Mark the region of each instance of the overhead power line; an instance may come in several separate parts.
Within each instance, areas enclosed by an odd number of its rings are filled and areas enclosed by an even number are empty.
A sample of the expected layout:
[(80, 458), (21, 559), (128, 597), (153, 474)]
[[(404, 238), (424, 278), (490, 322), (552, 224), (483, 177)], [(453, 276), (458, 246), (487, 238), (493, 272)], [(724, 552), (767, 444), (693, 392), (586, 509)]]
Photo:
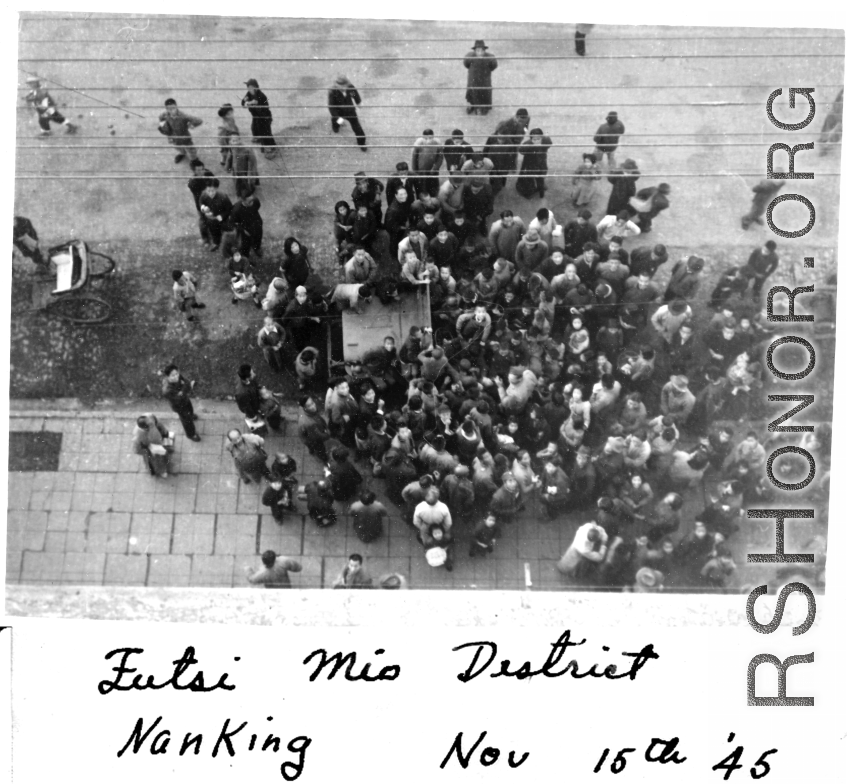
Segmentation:
[[(634, 107), (647, 109), (653, 107), (698, 107), (762, 106), (762, 100), (752, 101), (703, 100), (686, 102), (613, 102), (616, 107)], [(371, 109), (390, 109), (397, 110), (410, 109), (420, 111), (435, 109), (465, 109), (468, 103), (438, 104), (363, 104), (358, 109), (369, 113)], [(347, 104), (336, 105), (322, 104), (271, 104), (268, 108), (279, 111), (309, 109), (349, 108)], [(572, 113), (574, 109), (591, 108), (609, 109), (610, 101), (599, 103), (582, 103), (553, 114)], [(121, 111), (142, 110), (163, 110), (163, 103), (157, 104), (134, 105), (127, 107), (108, 105)], [(205, 110), (216, 110), (221, 108), (221, 103), (200, 105), (180, 105), (180, 109), (188, 111)], [(525, 108), (545, 113), (550, 107), (550, 103), (540, 104), (522, 102)], [(72, 108), (80, 110), (97, 109), (100, 105), (75, 104)], [(31, 110), (30, 106), (18, 105), (17, 110)], [(397, 116), (393, 114), (377, 116)], [(233, 105), (233, 109), (240, 108)]]
[[(174, 180), (184, 181), (187, 175), (159, 173), (142, 175), (122, 172), (112, 174), (92, 173), (52, 173), (48, 174), (24, 170), (16, 173), (16, 179), (43, 180), (95, 180), (99, 179)], [(745, 173), (724, 171), (718, 172), (704, 172), (642, 173), (640, 177), (648, 176), (652, 179), (679, 178), (736, 177), (764, 177), (764, 172)], [(354, 177), (355, 171), (330, 174), (325, 173), (280, 175), (262, 173), (259, 180), (280, 179), (284, 180), (299, 179), (317, 180), (322, 179), (349, 179)], [(571, 173), (553, 174), (547, 173), (544, 178), (587, 178), (592, 175), (575, 175)], [(386, 178), (396, 176), (396, 172), (372, 172), (367, 176)], [(257, 175), (242, 175), (222, 174), (223, 179), (249, 179)], [(816, 172), (814, 177), (840, 176), (840, 172)], [(492, 176), (518, 176), (518, 172), (511, 171), (505, 174)], [(527, 176), (537, 176), (531, 172), (526, 172)], [(603, 176), (609, 174), (604, 171)]]
[[(288, 62), (330, 63), (349, 62), (370, 62), (385, 61), (398, 63), (419, 62), (462, 62), (462, 57), (451, 58), (440, 56), (371, 56), (348, 57), (228, 57), (224, 58), (188, 57), (150, 57), (146, 58), (60, 57), (56, 56), (35, 58), (21, 57), (18, 61), (27, 63), (88, 62), (107, 63), (112, 66), (119, 63), (170, 62), (180, 63), (191, 62), (205, 62), (219, 65), (232, 62), (250, 62), (265, 63)], [(782, 60), (795, 57), (810, 58), (843, 58), (845, 53), (782, 53), (778, 55), (772, 52), (760, 53), (670, 54), (665, 53), (647, 54), (623, 54), (594, 56), (591, 60), (692, 59), (714, 59), (731, 58), (735, 59), (778, 58)], [(498, 57), (498, 60), (532, 61), (571, 60), (583, 62), (584, 58), (577, 55), (509, 55)]]
[[(71, 40), (50, 38), (22, 38), (20, 43), (164, 43), (168, 44), (177, 43), (207, 44), (228, 43), (264, 44), (268, 43), (313, 44), (359, 43), (369, 45), (392, 43), (412, 44), (421, 43), (461, 44), (470, 52), (472, 41), (470, 37), (457, 38), (408, 36), (399, 38), (340, 37), (334, 35), (321, 38), (217, 38), (205, 35), (192, 38), (171, 38), (145, 39), (140, 35), (144, 30), (128, 30), (127, 37)], [(594, 44), (607, 41), (627, 41), (635, 43), (646, 41), (685, 41), (700, 42), (713, 40), (722, 42), (743, 41), (815, 41), (819, 40), (843, 42), (843, 35), (716, 35), (710, 36), (693, 33), (686, 35), (648, 36), (633, 35), (625, 36), (606, 36), (599, 32), (592, 31), (589, 35)], [(36, 21), (45, 22), (64, 19), (75, 21), (95, 22), (113, 19), (130, 22), (141, 22), (153, 19), (166, 22), (174, 18), (185, 18), (178, 15), (157, 17), (129, 18), (124, 16), (112, 17), (63, 17), (41, 18), (21, 17), (24, 22)], [(487, 42), (508, 42), (520, 44), (548, 42), (557, 43), (570, 43), (568, 25), (560, 25), (563, 35), (556, 37), (543, 36), (535, 37), (484, 37)], [(327, 20), (330, 27), (333, 20)]]
[[(717, 131), (709, 133), (701, 132), (686, 133), (682, 132), (642, 133), (626, 133), (622, 146), (628, 145), (628, 140), (634, 138), (679, 138), (711, 136), (729, 137), (744, 136), (760, 137), (759, 144), (765, 144), (765, 132), (761, 131), (750, 132), (735, 132)], [(305, 137), (312, 139), (340, 139), (339, 134), (314, 134), (309, 131), (296, 135), (273, 134), (275, 139), (301, 139)], [(418, 134), (375, 134), (367, 133), (367, 139), (407, 139)], [(586, 139), (590, 137), (591, 133), (562, 133), (550, 132), (546, 134), (561, 138), (577, 138)], [(818, 130), (803, 130), (799, 131), (782, 131), (793, 138), (803, 135), (818, 135)], [(135, 139), (155, 139), (161, 142), (165, 137), (161, 134), (133, 135), (127, 138)], [(491, 133), (471, 133), (464, 133), (464, 139), (486, 139), (495, 134)], [(206, 138), (216, 140), (217, 134), (197, 133), (190, 138), (194, 140)], [(114, 139), (113, 135), (90, 136), (77, 137), (79, 139)], [(766, 132), (769, 137), (773, 134), (780, 133), (780, 129), (768, 128)], [(53, 146), (52, 140), (44, 140), (43, 145)], [(594, 144), (592, 140), (586, 143)]]
[[(495, 91), (560, 90), (619, 90), (628, 92), (633, 90), (650, 89), (673, 90), (709, 89), (759, 89), (772, 91), (773, 86), (769, 84), (705, 84), (693, 85), (689, 84), (659, 85), (565, 85), (560, 83), (556, 85), (496, 85)], [(184, 92), (220, 92), (228, 89), (247, 90), (239, 85), (235, 89), (224, 86), (207, 87), (187, 86), (145, 87), (133, 87), (115, 86), (111, 87), (83, 86), (77, 89), (88, 91), (135, 92), (158, 92), (163, 89), (167, 89), (176, 94)], [(329, 90), (328, 86), (309, 87), (276, 85), (270, 86), (266, 85), (261, 87), (262, 91), (281, 92), (279, 91), (310, 92), (318, 90)], [(379, 91), (414, 91), (419, 92), (428, 88), (420, 83), (412, 86), (393, 86), (385, 87), (368, 85), (364, 90), (368, 93)], [(438, 92), (453, 91), (466, 92), (467, 86), (440, 86), (436, 88)], [(844, 84), (816, 84), (816, 89), (829, 89), (842, 88)], [(19, 91), (26, 93), (28, 88), (20, 86)]]
[[(47, 147), (54, 150), (88, 150), (128, 149), (169, 151), (170, 147), (159, 144), (143, 144), (139, 145), (123, 144), (109, 144), (55, 143), (51, 141), (45, 141), (39, 144), (16, 144), (16, 150), (42, 150)], [(666, 143), (662, 142), (662, 148), (717, 147), (761, 147), (763, 142), (698, 142)], [(279, 150), (340, 149), (349, 149), (349, 145), (341, 144), (315, 144), (310, 141), (302, 144), (278, 144), (274, 147)], [(412, 144), (373, 144), (369, 142), (368, 146), (369, 150), (382, 149), (412, 149)], [(594, 143), (553, 143), (549, 148), (584, 149)], [(626, 149), (639, 147), (656, 148), (656, 143), (634, 142), (627, 142), (623, 145)], [(220, 149), (220, 144), (205, 144), (191, 143), (195, 149)], [(266, 145), (256, 143), (237, 145), (242, 149), (265, 149)], [(95, 137), (102, 139), (115, 139), (115, 136)], [(453, 148), (447, 147), (448, 154)], [(460, 148), (457, 153), (463, 153)]]

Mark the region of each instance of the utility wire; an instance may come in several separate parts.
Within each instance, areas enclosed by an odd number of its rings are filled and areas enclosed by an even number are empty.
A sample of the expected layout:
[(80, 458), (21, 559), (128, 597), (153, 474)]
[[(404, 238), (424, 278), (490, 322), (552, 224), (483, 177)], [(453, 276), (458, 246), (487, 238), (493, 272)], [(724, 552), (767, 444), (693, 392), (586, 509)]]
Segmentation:
[[(270, 43), (337, 44), (359, 43), (369, 45), (388, 43), (401, 43), (406, 44), (423, 43), (463, 44), (470, 50), (470, 38), (423, 37), (381, 38), (375, 41), (371, 38), (343, 38), (339, 37), (309, 38), (278, 38), (270, 39), (240, 38), (213, 38), (206, 35), (191, 39), (177, 38), (143, 40), (140, 36), (136, 38), (133, 34), (144, 31), (130, 30), (127, 37), (77, 40), (46, 38), (22, 38), (20, 43), (179, 43), (200, 44), (233, 43), (265, 44)], [(707, 36), (696, 33), (677, 36), (606, 36), (592, 31), (589, 35), (592, 43), (611, 41), (627, 41), (635, 43), (646, 41), (686, 41), (699, 42), (712, 40), (724, 42), (741, 41), (762, 41), (787, 40), (791, 41), (822, 40), (844, 41), (843, 35), (721, 35)], [(139, 22), (154, 19), (165, 22), (175, 18), (192, 18), (176, 15), (154, 16), (141, 18), (115, 17), (93, 17), (89, 18), (73, 17), (21, 17), (24, 22), (34, 21), (47, 22), (64, 19), (75, 21), (98, 22), (112, 19), (130, 22)], [(556, 37), (485, 37), (486, 41), (525, 43), (551, 42), (560, 44), (571, 43), (567, 25), (561, 25), (564, 35)], [(272, 21), (288, 21), (283, 18), (272, 18)], [(228, 21), (238, 17), (227, 17)]]
[[(191, 57), (108, 58), (98, 57), (59, 57), (54, 56), (37, 58), (20, 57), (19, 62), (35, 63), (86, 62), (107, 63), (111, 65), (122, 63), (134, 64), (148, 62), (160, 63), (167, 62), (181, 63), (190, 62), (204, 62), (219, 65), (224, 63), (241, 62), (274, 63), (283, 62), (333, 63), (346, 62), (393, 62), (399, 64), (411, 62), (461, 62), (463, 58), (428, 56), (362, 56), (329, 58), (313, 57), (237, 57), (215, 58)], [(594, 56), (592, 60), (688, 59), (721, 59), (725, 58), (744, 59), (766, 58), (774, 59), (778, 56), (773, 52), (761, 53), (741, 53), (734, 52), (710, 54), (623, 54)], [(540, 55), (534, 56), (510, 55), (498, 57), (498, 60), (531, 61), (567, 60), (584, 61), (584, 58), (577, 55)], [(778, 57), (780, 61), (790, 58), (844, 58), (843, 53), (780, 53)]]
[[(773, 133), (779, 133), (780, 129), (773, 127), (765, 131), (737, 132), (717, 131), (709, 133), (699, 132), (686, 133), (682, 132), (642, 133), (632, 133), (626, 132), (625, 136), (627, 140), (631, 138), (683, 138), (695, 136), (718, 136), (725, 137), (748, 136), (764, 137)], [(306, 137), (310, 139), (339, 139), (339, 134), (313, 134), (308, 130), (298, 135), (286, 135), (274, 133), (274, 139), (302, 139)], [(384, 139), (409, 138), (415, 134), (375, 134), (367, 133), (367, 139)], [(551, 135), (557, 138), (578, 138), (585, 139), (589, 137), (591, 133), (561, 133), (551, 132), (546, 135)], [(163, 134), (153, 134), (140, 136), (134, 135), (127, 137), (134, 140), (141, 139), (150, 139), (163, 140)], [(802, 130), (800, 131), (784, 131), (791, 134), (792, 138), (802, 135), (811, 134), (817, 136), (819, 131), (813, 130)], [(486, 139), (494, 135), (493, 133), (466, 133), (463, 138), (482, 138)], [(198, 133), (190, 138), (194, 140), (204, 138), (217, 139), (217, 134)], [(94, 139), (113, 139), (113, 135), (87, 136), (77, 138)], [(45, 140), (44, 145), (53, 146), (51, 142)], [(757, 143), (765, 144), (765, 140)]]
[[(76, 151), (89, 149), (94, 150), (123, 149), (152, 150), (165, 150), (169, 149), (160, 145), (148, 144), (137, 145), (121, 144), (90, 145), (86, 144), (60, 144), (46, 141), (41, 144), (16, 145), (17, 150), (42, 150), (48, 147), (52, 150), (72, 149)], [(761, 147), (763, 142), (731, 142), (727, 143), (707, 142), (662, 143), (662, 148), (687, 147)], [(301, 144), (277, 144), (274, 149), (283, 150), (289, 149), (298, 150), (323, 149), (348, 149), (346, 144), (315, 144), (311, 143)], [(410, 149), (412, 144), (374, 144), (368, 143), (369, 150), (378, 149)], [(587, 143), (555, 143), (546, 148), (572, 148), (583, 149), (591, 145)], [(626, 149), (639, 147), (656, 148), (656, 143), (634, 142), (625, 144)], [(191, 144), (196, 149), (220, 149), (221, 144)], [(255, 144), (239, 144), (238, 149), (264, 149), (267, 145)], [(87, 138), (116, 139), (113, 135), (105, 137), (84, 137)], [(455, 148), (447, 147), (448, 153)], [(456, 153), (463, 152), (460, 147)]]
[[(715, 107), (762, 106), (762, 100), (752, 101), (703, 100), (691, 102), (614, 102), (615, 107), (634, 107), (648, 109), (652, 107)], [(370, 113), (369, 109), (382, 109), (426, 111), (445, 108), (458, 109), (465, 109), (468, 103), (438, 104), (429, 104), (423, 105), (395, 103), (397, 104), (363, 104), (356, 108), (367, 111), (364, 117), (395, 117), (395, 114), (375, 115)], [(280, 111), (310, 109), (350, 108), (348, 104), (271, 104), (268, 108)], [(200, 105), (180, 105), (179, 108), (187, 111), (198, 110), (216, 110), (221, 108), (221, 103)], [(573, 114), (573, 109), (592, 108), (609, 108), (610, 101), (599, 103), (581, 103), (577, 106), (568, 107), (567, 114)], [(549, 114), (550, 103), (538, 104), (524, 102), (523, 106), (529, 109)], [(132, 109), (163, 110), (163, 104), (147, 104), (145, 105), (133, 105)], [(82, 110), (101, 108), (96, 105), (75, 104), (72, 108)], [(121, 111), (130, 111), (130, 109), (98, 101)], [(17, 105), (18, 111), (31, 111), (31, 106)], [(564, 111), (552, 114), (562, 114)], [(233, 109), (240, 108), (232, 105)]]
[[(157, 173), (141, 175), (123, 172), (111, 174), (73, 173), (52, 173), (48, 174), (25, 170), (15, 173), (16, 179), (33, 180), (110, 180), (185, 180), (186, 175)], [(256, 178), (261, 180), (276, 179), (286, 180), (293, 179), (318, 180), (323, 179), (349, 179), (354, 177), (354, 171), (332, 174), (323, 173), (278, 175), (262, 174), (258, 178), (254, 175), (221, 174), (224, 179), (251, 179)], [(763, 178), (764, 172), (745, 173), (724, 171), (716, 172), (704, 172), (642, 173), (638, 177), (665, 178), (746, 177)], [(544, 177), (553, 179), (560, 178), (589, 178), (595, 175), (578, 175), (570, 173), (554, 174), (547, 173)], [(372, 173), (368, 176), (387, 178), (396, 176), (396, 171)], [(841, 172), (815, 172), (815, 178), (831, 176), (839, 177)], [(521, 172), (512, 171), (502, 174), (490, 174), (491, 177), (499, 177), (518, 176)], [(526, 172), (524, 176), (542, 176), (532, 172)], [(608, 176), (608, 172), (601, 175)]]
[[(639, 89), (686, 89), (753, 89), (772, 90), (773, 86), (758, 84), (744, 84), (654, 85), (535, 85), (497, 85), (493, 90), (548, 90), (616, 90), (629, 91)], [(166, 88), (162, 87), (99, 87), (87, 86), (79, 89), (102, 91), (126, 92), (131, 91), (156, 92)], [(309, 92), (319, 90), (328, 90), (329, 86), (305, 87), (275, 85), (261, 87), (263, 91), (282, 91)], [(188, 86), (180, 87), (166, 86), (172, 93), (189, 92), (220, 92), (228, 88), (219, 86), (213, 87), (204, 87)], [(409, 86), (375, 87), (371, 86), (364, 88), (368, 93), (376, 91), (420, 91), (428, 88), (420, 84)], [(468, 89), (464, 86), (440, 86), (436, 88), (438, 92), (454, 90), (464, 92)], [(816, 84), (817, 89), (842, 88), (844, 84)], [(27, 87), (19, 87), (20, 92), (27, 92)]]

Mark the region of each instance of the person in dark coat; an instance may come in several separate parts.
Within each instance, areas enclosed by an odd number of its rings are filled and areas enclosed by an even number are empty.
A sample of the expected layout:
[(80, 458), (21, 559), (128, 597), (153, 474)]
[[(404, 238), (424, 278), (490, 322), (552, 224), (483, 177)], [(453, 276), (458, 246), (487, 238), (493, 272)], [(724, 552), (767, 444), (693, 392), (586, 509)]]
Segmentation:
[(598, 236), (596, 226), (590, 222), (592, 214), (588, 209), (580, 209), (576, 220), (568, 222), (564, 228), (565, 254), (574, 260), (583, 253), (583, 248), (586, 243), (596, 243)]
[(664, 294), (664, 301), (669, 302), (676, 299), (692, 300), (699, 286), (701, 272), (704, 266), (704, 260), (696, 256), (690, 256), (677, 262), (674, 266)]
[(628, 158), (620, 169), (610, 170), (607, 180), (613, 185), (606, 211), (606, 215), (615, 215), (624, 210), (631, 213), (635, 211), (630, 207), (629, 201), (636, 193), (636, 182), (640, 176), (636, 163)]
[(474, 152), (473, 148), (464, 138), (464, 132), (460, 129), (454, 129), (450, 138), (445, 141), (443, 151), (444, 159), (449, 173), (461, 171), (463, 164), (470, 159)]
[(217, 177), (207, 181), (207, 186), (200, 198), (200, 210), (204, 220), (211, 239), (209, 250), (214, 251), (220, 247), (224, 234), (233, 231), (230, 217), (233, 206), (229, 197), (218, 190), (220, 183)]
[(479, 234), (484, 236), (488, 234), (487, 223), (487, 218), (493, 211), (494, 194), (490, 185), (472, 186), (466, 190), (464, 200), (464, 210), (469, 223), (476, 227)]
[(388, 517), (388, 511), (376, 498), (375, 494), (369, 490), (365, 490), (360, 494), (359, 499), (351, 505), (349, 511), (352, 519), (353, 529), (361, 542), (369, 543), (379, 538), (383, 532), (383, 518)]
[(763, 217), (765, 213), (767, 206), (776, 195), (785, 185), (786, 180), (777, 180), (763, 179), (752, 188), (753, 196), (751, 207), (748, 213), (741, 218), (741, 225), (744, 230), (748, 229), (753, 222), (764, 225)]
[[(602, 163), (604, 154), (608, 157), (608, 163), (610, 171), (616, 167), (615, 155), (618, 145), (620, 136), (624, 134), (625, 130), (623, 123), (619, 121), (617, 112), (610, 110), (604, 123), (600, 125), (594, 137), (595, 147), (595, 155), (597, 163)], [(616, 210), (607, 214), (617, 214)]]
[[(15, 216), (13, 222), (13, 244), (21, 253), (25, 257), (31, 259), (36, 265), (45, 265), (49, 264), (39, 247), (38, 240), (38, 235), (31, 221), (25, 217)], [(201, 235), (202, 235), (205, 223), (200, 215)], [(199, 211), (199, 194), (195, 194), (195, 202)]]
[(755, 249), (751, 254), (745, 266), (741, 269), (741, 273), (747, 279), (752, 281), (751, 293), (754, 301), (758, 301), (761, 295), (761, 290), (765, 281), (777, 268), (780, 259), (776, 251), (777, 245), (775, 241), (769, 239), (763, 246)]
[(747, 288), (748, 282), (747, 278), (743, 275), (740, 268), (736, 266), (732, 266), (725, 270), (719, 279), (712, 292), (709, 305), (713, 309), (717, 311), (721, 310), (734, 295), (743, 296)]
[(357, 211), (351, 211), (350, 206), (347, 202), (342, 200), (337, 202), (334, 207), (333, 230), (339, 262), (344, 262), (349, 256), (349, 250), (348, 245), (352, 243), (351, 234), (353, 230), (353, 225), (357, 216)]
[(360, 171), (355, 174), (355, 186), (351, 194), (351, 199), (356, 210), (362, 206), (366, 206), (375, 219), (378, 226), (382, 223), (382, 194), (385, 188), (382, 182), (374, 178), (368, 177), (364, 171)]
[(334, 499), (338, 501), (348, 501), (357, 493), (362, 482), (362, 476), (355, 467), (349, 461), (349, 450), (342, 445), (333, 449), (330, 454), (331, 459), (329, 481)]
[(327, 424), (324, 418), (318, 413), (315, 401), (311, 396), (302, 396), (299, 401), (301, 411), (298, 421), (298, 435), (310, 453), (324, 463), (328, 462), (328, 456), (326, 450), (326, 443), (330, 438)]
[(295, 289), (299, 286), (305, 285), (310, 273), (310, 264), (308, 258), (308, 248), (301, 244), (295, 237), (287, 237), (283, 247), (285, 258), (280, 265), (290, 289)]
[(505, 187), (506, 179), (505, 175), (508, 171), (508, 167), (510, 160), (509, 150), (505, 144), (501, 142), (500, 137), (493, 135), (487, 139), (482, 155), (491, 161), (494, 167), (490, 172), (488, 180), (494, 196)]
[(190, 397), (194, 384), (181, 375), (176, 365), (170, 363), (162, 372), (162, 394), (169, 402), (173, 411), (178, 414), (187, 437), (194, 441), (201, 441), (200, 436), (196, 433), (195, 420), (199, 418), (194, 412)]
[(390, 253), (392, 258), (396, 258), (398, 245), (408, 231), (411, 211), (411, 204), (407, 190), (403, 188), (399, 188), (394, 195), (394, 199), (389, 205), (386, 211), (384, 225), (390, 239)]
[(386, 203), (389, 207), (394, 200), (397, 190), (402, 188), (407, 191), (408, 199), (410, 205), (415, 201), (417, 194), (415, 190), (415, 185), (414, 178), (409, 175), (409, 163), (402, 161), (395, 165), (396, 175), (388, 179), (386, 185)]
[(499, 138), (499, 143), (503, 146), (502, 155), (502, 167), (496, 167), (508, 172), (517, 169), (517, 161), (519, 148), (523, 141), (530, 119), (528, 111), (524, 108), (519, 108), (514, 117), (510, 118), (499, 123), (493, 134)]
[(206, 168), (203, 162), (199, 158), (191, 161), (192, 175), (188, 182), (188, 188), (194, 197), (195, 205), (198, 215), (198, 222), (201, 239), (207, 250), (211, 245), (211, 235), (207, 226), (205, 217), (201, 211), (200, 204), (200, 200), (205, 190), (211, 183), (214, 178), (213, 172)]
[(271, 131), (272, 115), (267, 97), (260, 89), (256, 79), (251, 78), (244, 83), (249, 90), (240, 103), (249, 110), (252, 117), (251, 130), (255, 143), (261, 144), (261, 151), (269, 158), (276, 157), (276, 143)]
[(361, 104), (361, 98), (358, 91), (344, 75), (339, 75), (328, 91), (328, 106), (331, 118), (333, 132), (337, 133), (345, 121), (349, 122), (358, 144), (365, 153), (367, 150), (365, 133), (358, 118), (356, 107)]
[(243, 257), (249, 258), (252, 250), (260, 259), (262, 255), (261, 247), (263, 236), (263, 220), (260, 213), (261, 203), (251, 190), (246, 193), (240, 201), (233, 206), (230, 218), (232, 225), (236, 230), (240, 245), (240, 250)]
[(657, 186), (653, 186), (642, 189), (636, 193), (635, 198), (641, 202), (646, 209), (638, 212), (638, 224), (642, 234), (650, 233), (652, 226), (652, 222), (661, 212), (669, 207), (670, 203), (667, 196), (670, 192), (670, 187), (667, 183), (662, 183)]
[(666, 247), (661, 244), (657, 244), (652, 249), (648, 246), (644, 246), (634, 249), (630, 256), (630, 261), (629, 265), (631, 274), (634, 276), (645, 274), (652, 278), (659, 266), (668, 261), (668, 255)]
[(247, 418), (254, 419), (259, 415), (261, 400), (259, 393), (259, 386), (256, 381), (256, 375), (250, 364), (243, 364), (239, 367), (236, 383), (235, 400), (239, 409)]
[(463, 61), (464, 66), (468, 71), (466, 98), (469, 105), (467, 109), (467, 114), (486, 114), (492, 109), (492, 83), (491, 74), (498, 66), (496, 57), (488, 52), (484, 40), (475, 40), (472, 51), (468, 52)]
[(530, 137), (520, 145), (519, 152), (523, 157), (520, 173), (516, 183), (516, 191), (526, 198), (530, 198), (537, 193), (539, 197), (543, 198), (545, 194), (545, 176), (548, 170), (547, 165), (547, 153), (552, 144), (551, 138), (545, 135), (541, 128), (535, 128), (530, 131)]
[(593, 28), (595, 24), (585, 24), (581, 23), (576, 25), (575, 36), (575, 53), (580, 56), (585, 56), (586, 52), (585, 45), (585, 40), (587, 35)]

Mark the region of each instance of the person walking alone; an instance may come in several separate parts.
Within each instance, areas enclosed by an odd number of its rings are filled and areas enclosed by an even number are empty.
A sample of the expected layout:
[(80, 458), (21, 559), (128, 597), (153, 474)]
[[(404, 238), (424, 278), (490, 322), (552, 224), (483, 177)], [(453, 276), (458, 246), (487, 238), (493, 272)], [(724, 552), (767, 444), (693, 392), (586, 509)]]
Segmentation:
[(187, 155), (191, 163), (197, 160), (198, 156), (191, 137), (190, 130), (202, 125), (202, 119), (183, 113), (178, 107), (175, 99), (170, 98), (165, 101), (165, 112), (160, 114), (158, 128), (159, 132), (169, 137), (169, 143), (177, 148), (178, 153), (174, 159), (174, 163), (180, 163)]
[(331, 119), (333, 133), (337, 133), (345, 121), (349, 122), (358, 144), (363, 152), (367, 152), (367, 143), (365, 133), (358, 118), (356, 107), (361, 104), (361, 97), (358, 91), (345, 75), (338, 75), (334, 83), (328, 91), (328, 107)]
[(29, 77), (26, 82), (30, 89), (25, 98), (26, 104), (36, 112), (40, 129), (40, 135), (47, 136), (51, 134), (50, 126), (51, 122), (64, 125), (67, 134), (71, 135), (77, 132), (78, 126), (74, 125), (60, 113), (56, 110), (56, 103), (47, 90), (40, 85), (40, 80), (35, 77)]
[(473, 48), (465, 57), (463, 63), (468, 72), (466, 99), (468, 103), (467, 113), (485, 115), (492, 109), (492, 73), (498, 66), (496, 57), (488, 52), (484, 40), (479, 39), (474, 42)]
[(198, 442), (202, 439), (196, 432), (195, 421), (199, 418), (194, 412), (190, 397), (195, 384), (182, 376), (176, 365), (170, 363), (162, 372), (162, 394), (169, 402), (173, 411), (178, 415), (187, 437), (193, 441)]
[(256, 79), (251, 78), (245, 82), (248, 91), (240, 103), (249, 110), (252, 116), (251, 127), (254, 143), (259, 144), (263, 154), (270, 159), (276, 156), (277, 152), (275, 139), (271, 133), (272, 115), (267, 97), (260, 89)]
[(138, 416), (133, 433), (133, 448), (136, 453), (144, 457), (146, 466), (152, 475), (163, 478), (168, 478), (170, 465), (170, 456), (174, 450), (173, 443), (174, 435), (151, 413)]
[(596, 147), (594, 153), (597, 164), (603, 163), (603, 155), (607, 156), (609, 169), (614, 169), (616, 165), (615, 155), (618, 145), (620, 136), (624, 135), (625, 129), (623, 123), (619, 121), (617, 111), (610, 111), (604, 123), (600, 125), (594, 137)]

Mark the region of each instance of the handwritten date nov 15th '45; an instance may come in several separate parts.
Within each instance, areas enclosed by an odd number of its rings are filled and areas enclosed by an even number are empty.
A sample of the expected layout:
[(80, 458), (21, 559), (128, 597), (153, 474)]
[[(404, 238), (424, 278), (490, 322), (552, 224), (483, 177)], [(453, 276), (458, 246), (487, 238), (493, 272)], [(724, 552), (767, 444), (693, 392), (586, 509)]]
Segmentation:
[[(491, 667), (498, 659), (499, 646), (493, 641), (467, 642), (454, 647), (453, 652), (469, 651), (473, 654), (467, 667), (455, 675), (460, 682), (466, 683), (487, 672), (491, 678), (506, 677), (521, 680), (540, 676), (554, 678), (569, 674), (574, 678), (634, 679), (646, 663), (660, 658), (649, 643), (637, 652), (621, 652), (631, 660), (628, 670), (618, 673), (616, 664), (600, 665), (596, 663), (582, 669), (575, 658), (560, 666), (567, 650), (584, 644), (586, 640), (575, 642), (570, 639), (570, 631), (566, 630), (553, 642), (544, 662), (536, 668), (529, 660), (515, 667), (508, 658), (499, 658), (499, 667)], [(173, 670), (165, 680), (143, 674), (129, 664), (130, 657), (145, 653), (143, 648), (117, 648), (105, 655), (107, 661), (117, 657), (117, 665), (112, 668), (115, 677), (98, 683), (98, 692), (104, 696), (114, 691), (155, 690), (171, 688), (177, 691), (195, 692), (232, 691), (237, 685), (228, 681), (229, 673), (225, 672), (215, 679), (208, 679), (202, 669), (188, 672), (199, 663), (194, 647), (188, 646), (180, 657), (172, 662)], [(315, 666), (308, 678), (313, 682), (324, 675), (328, 681), (340, 674), (344, 680), (355, 682), (394, 681), (402, 674), (400, 664), (389, 664), (378, 669), (370, 662), (357, 662), (357, 652), (328, 654), (327, 649), (316, 649), (304, 659), (303, 664)], [(454, 759), (465, 770), (475, 761), (485, 768), (495, 764), (501, 759), (501, 750), (495, 746), (482, 746), (488, 732), (483, 730), (472, 744), (466, 746), (462, 731), (458, 733), (439, 767), (443, 769)], [(688, 759), (676, 751), (680, 738), (668, 740), (653, 738), (644, 755), (646, 762), (681, 765)], [(302, 735), (291, 742), (287, 749), (301, 753), (299, 761), (281, 765), (282, 776), (291, 782), (303, 772), (306, 750), (312, 740)], [(144, 733), (141, 719), (118, 757), (130, 748), (136, 755), (161, 721), (161, 717)], [(739, 746), (711, 768), (723, 772), (725, 780), (742, 767), (741, 762), (744, 747)], [(751, 778), (758, 779), (767, 776), (771, 769), (766, 758), (778, 751), (771, 749), (761, 754), (749, 771)], [(614, 774), (622, 773), (628, 764), (627, 755), (637, 751), (634, 747), (618, 749), (607, 769)], [(508, 767), (515, 770), (526, 762), (531, 753), (509, 750), (506, 757)], [(152, 753), (165, 753), (170, 736), (169, 730), (163, 730), (153, 740)], [(222, 730), (221, 736), (229, 755), (235, 756), (230, 737), (242, 731), (245, 722), (235, 730)], [(594, 768), (594, 773), (602, 772), (611, 750), (606, 747)], [(197, 745), (195, 753), (199, 751), (199, 738), (186, 736), (186, 742)], [(259, 735), (253, 735), (249, 747), (252, 751)], [(380, 648), (374, 652), (379, 657), (386, 652)], [(270, 735), (273, 740), (278, 751), (279, 739)], [(730, 733), (727, 741), (732, 742), (735, 733)], [(237, 656), (232, 658), (237, 663), (242, 658)], [(214, 751), (222, 744), (219, 738)]]

